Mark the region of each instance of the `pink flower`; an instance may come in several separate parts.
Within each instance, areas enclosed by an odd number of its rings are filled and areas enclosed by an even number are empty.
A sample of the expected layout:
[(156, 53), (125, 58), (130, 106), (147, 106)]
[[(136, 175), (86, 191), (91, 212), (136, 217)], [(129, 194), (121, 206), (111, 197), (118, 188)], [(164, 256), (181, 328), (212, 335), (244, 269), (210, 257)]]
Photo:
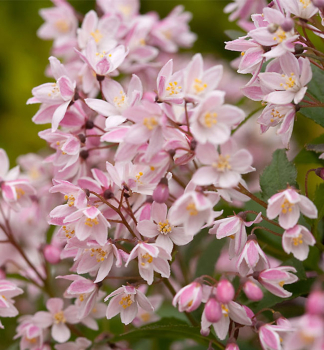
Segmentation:
[(270, 267), (269, 261), (257, 242), (255, 235), (250, 235), (247, 242), (244, 247), (237, 261), (237, 268), (240, 275), (245, 276), (251, 271), (261, 271), (266, 269)]
[(296, 104), (302, 100), (306, 92), (307, 88), (306, 86), (310, 81), (312, 77), (312, 73), (309, 60), (301, 57), (298, 60), (293, 54), (288, 52), (280, 57), (278, 60), (281, 68), (281, 72), (267, 72), (259, 74), (260, 81), (264, 86), (272, 91), (263, 98), (266, 101), (275, 104), (287, 104), (293, 101)]
[(261, 13), (263, 9), (268, 4), (263, 0), (235, 0), (235, 1), (228, 4), (226, 6), (224, 9), (225, 14), (226, 13), (231, 13), (230, 17), (229, 15), (229, 21), (233, 21), (237, 19), (245, 19), (249, 17), (253, 13)]
[(122, 286), (115, 291), (107, 296), (105, 299), (106, 302), (109, 298), (111, 298), (110, 302), (107, 308), (106, 315), (107, 319), (110, 319), (120, 313), (122, 323), (126, 325), (132, 322), (136, 316), (138, 312), (138, 307), (140, 307), (148, 312), (150, 312), (154, 310), (151, 304), (148, 299), (141, 291), (130, 285), (126, 286)]
[(185, 98), (191, 100), (195, 101), (205, 97), (212, 91), (216, 89), (222, 77), (223, 69), (223, 65), (217, 65), (210, 68), (204, 71), (203, 66), (203, 59), (201, 54), (195, 54), (188, 65), (185, 69), (184, 74), (184, 84), (183, 90)]
[(241, 149), (235, 152), (230, 143), (229, 142), (222, 145), (220, 155), (217, 151), (215, 146), (209, 143), (202, 145), (199, 144), (196, 150), (197, 157), (205, 166), (198, 169), (193, 176), (192, 180), (195, 184), (204, 186), (211, 184), (225, 188), (236, 187), (242, 178), (241, 175), (255, 170), (251, 165), (253, 161), (251, 154), (246, 149)]
[(313, 236), (309, 230), (303, 226), (297, 225), (289, 229), (284, 232), (282, 238), (282, 245), (284, 250), (287, 254), (291, 253), (298, 259), (302, 261), (306, 259), (308, 255), (309, 251), (309, 246), (313, 246), (316, 242), (315, 238)]
[(154, 271), (160, 273), (162, 277), (166, 278), (170, 278), (170, 268), (169, 264), (166, 260), (171, 260), (171, 255), (167, 251), (160, 247), (155, 244), (150, 244), (142, 242), (139, 242), (132, 250), (125, 265), (127, 267), (130, 261), (138, 257), (138, 264), (139, 272), (142, 278), (150, 285), (152, 284), (154, 277)]
[(267, 324), (265, 324), (259, 328), (259, 337), (261, 345), (264, 350), (282, 350), (282, 339), (278, 333), (276, 329), (280, 326), (274, 326)]
[(216, 145), (223, 144), (230, 138), (231, 130), (243, 120), (245, 115), (243, 111), (235, 106), (223, 104), (224, 102), (224, 97), (225, 93), (220, 91), (214, 91), (209, 93), (206, 97), (193, 112), (191, 119), (192, 124), (191, 129), (193, 135), (197, 141), (203, 144), (207, 142)]
[(251, 319), (248, 317), (244, 307), (233, 301), (231, 301), (227, 304), (222, 304), (221, 307), (222, 311), (222, 315), (220, 319), (216, 322), (209, 322), (206, 317), (205, 310), (202, 315), (201, 326), (201, 333), (204, 335), (208, 335), (210, 331), (209, 332), (209, 327), (212, 325), (217, 335), (220, 340), (224, 340), (225, 339), (229, 329), (230, 321), (231, 320), (242, 325), (248, 325), (248, 326), (252, 324)]
[[(71, 102), (74, 98), (75, 94), (76, 82), (70, 78), (66, 69), (60, 62), (58, 59), (53, 56), (49, 58), (51, 69), (53, 75), (56, 80), (56, 83), (46, 83), (34, 88), (32, 91), (34, 97), (29, 99), (26, 104), (41, 103), (45, 105), (50, 109), (55, 108), (52, 115), (52, 131), (56, 131), (60, 123), (64, 117), (67, 110)], [(35, 114), (34, 118), (37, 116)]]
[(78, 322), (75, 312), (75, 306), (71, 305), (63, 311), (63, 300), (59, 298), (52, 298), (47, 301), (46, 306), (49, 312), (41, 311), (37, 312), (34, 316), (38, 323), (42, 325), (43, 328), (51, 327), (51, 335), (54, 340), (60, 343), (64, 343), (70, 338), (71, 334), (70, 330), (67, 326), (66, 323), (74, 324)]
[(13, 317), (17, 316), (19, 312), (13, 304), (14, 304), (14, 300), (11, 299), (23, 293), (23, 289), (19, 288), (13, 283), (4, 279), (0, 281), (0, 317)]
[(268, 291), (277, 296), (284, 298), (290, 297), (292, 294), (284, 289), (283, 286), (286, 284), (291, 284), (297, 281), (298, 277), (292, 274), (291, 272), (297, 273), (295, 268), (291, 266), (279, 266), (281, 267), (267, 269), (261, 272), (258, 277), (258, 280)]
[(22, 316), (19, 320), (20, 324), (17, 328), (17, 333), (14, 338), (15, 339), (21, 337), (20, 344), (20, 349), (23, 350), (28, 349), (32, 350), (36, 350), (40, 349), (43, 345), (44, 337), (44, 329), (39, 325), (38, 325), (36, 319), (31, 316)]
[(185, 193), (176, 200), (171, 207), (169, 213), (169, 218), (173, 225), (183, 225), (185, 234), (189, 236), (192, 236), (199, 232), (204, 224), (211, 225), (214, 219), (218, 216), (222, 214), (222, 212), (214, 212), (213, 208), (219, 200), (219, 197), (217, 193), (207, 193), (207, 196), (199, 192), (192, 190), (191, 191), (188, 185)]
[(280, 2), (286, 11), (297, 16), (297, 17), (305, 19), (309, 19), (312, 17), (318, 12), (318, 8), (313, 5), (312, 1), (302, 0), (304, 1), (296, 0), (280, 0)]
[(253, 221), (247, 222), (243, 215), (242, 216), (239, 214), (232, 217), (227, 218), (216, 221), (214, 226), (209, 231), (210, 234), (216, 234), (217, 240), (226, 237), (231, 237), (229, 248), (229, 255), (231, 259), (235, 256), (238, 256), (242, 251), (247, 239), (246, 227), (252, 226), (252, 224), (262, 222), (261, 214), (260, 212)]
[(167, 212), (167, 206), (164, 204), (159, 204), (153, 201), (150, 220), (143, 220), (138, 223), (137, 228), (138, 230), (143, 236), (151, 238), (157, 237), (155, 243), (161, 247), (169, 253), (171, 253), (173, 247), (173, 243), (177, 245), (184, 245), (190, 242), (194, 237), (186, 234), (183, 227), (175, 227), (172, 223)]
[(298, 194), (296, 190), (292, 188), (289, 188), (285, 190), (272, 196), (268, 201), (267, 216), (269, 219), (273, 219), (279, 215), (279, 224), (285, 229), (291, 228), (296, 225), (299, 219), (300, 212), (306, 216), (313, 219), (318, 217), (317, 209), (313, 203), (306, 197)]
[(200, 305), (202, 301), (203, 297), (203, 287), (200, 283), (195, 281), (179, 290), (175, 296), (174, 297), (172, 303), (175, 308), (178, 303), (178, 305), (179, 311), (182, 312), (186, 311), (187, 312), (191, 312), (197, 309)]
[(102, 281), (109, 273), (113, 265), (114, 256), (116, 260), (116, 266), (121, 268), (122, 262), (121, 254), (114, 244), (109, 241), (102, 246), (98, 245), (96, 241), (88, 241), (84, 249), (80, 249), (80, 253), (75, 257), (76, 263), (75, 267), (78, 274), (82, 274), (86, 273), (97, 274), (97, 276), (94, 282), (95, 283)]
[(92, 206), (85, 209), (80, 209), (73, 213), (69, 215), (64, 219), (64, 223), (76, 223), (75, 230), (75, 235), (79, 240), (83, 241), (90, 237), (91, 238), (96, 240), (101, 246), (105, 245), (107, 238), (108, 230), (111, 226), (110, 224), (98, 208)]

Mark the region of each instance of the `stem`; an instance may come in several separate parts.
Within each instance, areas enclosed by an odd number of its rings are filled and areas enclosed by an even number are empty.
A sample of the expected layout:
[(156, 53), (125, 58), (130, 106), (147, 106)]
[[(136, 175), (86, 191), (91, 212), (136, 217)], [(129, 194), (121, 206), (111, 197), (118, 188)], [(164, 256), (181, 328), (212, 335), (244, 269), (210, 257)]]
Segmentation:
[(266, 203), (247, 190), (246, 188), (239, 183), (237, 187), (234, 189), (243, 194), (244, 194), (253, 200), (260, 205), (265, 208), (267, 208), (267, 203)]
[[(280, 228), (282, 227), (276, 222), (267, 218), (267, 217), (262, 214), (261, 215), (262, 219)], [(260, 213), (253, 211), (249, 210), (251, 211), (245, 211), (245, 213), (252, 213), (257, 215)]]
[(192, 135), (192, 134), (190, 130), (189, 117), (187, 107), (187, 101), (185, 101), (185, 111), (186, 121), (188, 129), (188, 133), (191, 137)]
[(253, 228), (251, 232), (251, 234), (253, 234), (255, 230), (260, 229), (267, 231), (277, 236), (282, 237), (282, 235), (271, 230), (267, 228), (261, 226), (257, 226)]
[(310, 198), (309, 197), (308, 190), (308, 179), (309, 173), (316, 170), (317, 169), (309, 169), (306, 174), (305, 177), (305, 191), (306, 197)]
[(182, 180), (173, 173), (172, 172), (172, 177), (181, 187), (185, 188), (186, 186)]
[(253, 116), (259, 111), (265, 107), (263, 106), (261, 106), (259, 107), (253, 111), (249, 113), (247, 117), (233, 130), (232, 131), (231, 135), (232, 135), (243, 125)]

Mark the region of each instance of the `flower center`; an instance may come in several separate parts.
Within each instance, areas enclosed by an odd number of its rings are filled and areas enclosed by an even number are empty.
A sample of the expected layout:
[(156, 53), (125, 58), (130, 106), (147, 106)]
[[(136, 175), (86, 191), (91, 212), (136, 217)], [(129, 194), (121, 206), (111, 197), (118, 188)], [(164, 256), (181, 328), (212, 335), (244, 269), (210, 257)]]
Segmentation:
[(285, 281), (282, 281), (278, 283), (280, 287), (283, 287), (285, 283)]
[(158, 124), (158, 123), (155, 117), (148, 117), (144, 118), (143, 122), (144, 126), (146, 126), (148, 130), (153, 130)]
[(215, 113), (207, 112), (204, 116), (204, 124), (207, 128), (211, 128), (213, 125), (217, 124), (217, 113), (213, 112)]
[(303, 244), (303, 239), (301, 238), (303, 238), (302, 234), (299, 234), (299, 236), (292, 239), (294, 247), (295, 246), (297, 246)]
[(64, 199), (67, 200), (67, 203), (69, 206), (70, 207), (74, 205), (75, 197), (72, 195), (66, 195), (65, 194)]
[(66, 238), (69, 239), (73, 237), (75, 232), (74, 230), (69, 227), (68, 227), (64, 225), (62, 228), (64, 230)]
[(175, 94), (179, 94), (177, 93), (181, 92), (182, 87), (180, 86), (178, 86), (178, 82), (176, 81), (172, 82), (169, 82), (169, 86), (166, 87), (166, 89), (169, 93), (169, 96), (171, 96)]
[(294, 205), (295, 204), (291, 203), (286, 199), (285, 200), (281, 206), (282, 210), (282, 213), (285, 214), (288, 212), (291, 212)]
[[(99, 59), (102, 58), (107, 55), (107, 52), (105, 51), (101, 52), (96, 52), (96, 55)], [(110, 55), (109, 53), (108, 57), (112, 57), (111, 53)]]
[(120, 301), (119, 303), (123, 308), (124, 309), (128, 308), (134, 301), (132, 299), (132, 295), (129, 294), (129, 295), (124, 296)]
[(17, 187), (16, 186), (15, 191), (16, 189), (17, 199), (20, 199), (25, 193), (26, 192), (22, 189)]
[(66, 321), (66, 317), (65, 319), (64, 312), (62, 311), (57, 312), (54, 316), (54, 320), (55, 324), (65, 323)]
[(312, 2), (309, 0), (299, 0), (305, 10), (310, 4)]
[(140, 184), (142, 184), (141, 180), (140, 180), (143, 175), (143, 172), (139, 172), (135, 177), (136, 177), (136, 181)]
[(52, 91), (48, 93), (48, 95), (50, 98), (53, 94), (54, 96), (54, 97), (60, 94), (60, 92), (59, 88), (56, 83), (53, 83), (52, 86)]
[(149, 264), (153, 262), (153, 258), (150, 254), (146, 253), (143, 255), (142, 253), (142, 260), (141, 265), (144, 266), (147, 264), (145, 263), (149, 263)]
[(286, 33), (285, 31), (284, 31), (279, 27), (277, 31), (275, 33), (275, 37), (274, 35), (273, 40), (278, 42), (279, 43), (280, 43), (287, 38)]
[(279, 114), (281, 113), (276, 109), (272, 109), (271, 114), (274, 117), (269, 120), (272, 122), (273, 122), (277, 119), (281, 119), (285, 116), (283, 114)]
[(186, 208), (187, 211), (189, 211), (189, 215), (192, 216), (196, 216), (198, 213), (198, 211), (194, 203), (192, 202), (188, 204)]
[(169, 233), (171, 233), (172, 229), (171, 225), (169, 223), (167, 219), (165, 222), (159, 222), (158, 225), (159, 226), (158, 230), (159, 230), (161, 234), (166, 235)]
[(116, 107), (121, 107), (123, 106), (125, 102), (126, 96), (122, 90), (121, 89), (120, 94), (122, 96), (118, 96), (114, 97), (114, 103)]
[(98, 29), (94, 32), (89, 33), (91, 34), (91, 35), (94, 39), (96, 43), (99, 43), (100, 41), (103, 37), (103, 36), (99, 30)]
[(230, 155), (219, 155), (219, 159), (218, 159), (217, 163), (212, 163), (213, 167), (217, 168), (218, 171), (224, 172), (226, 170), (231, 170), (231, 165), (229, 163)]
[(102, 248), (92, 248), (91, 251), (90, 256), (96, 256), (96, 258), (97, 262), (101, 262), (105, 260), (107, 254), (106, 250), (105, 252)]
[(222, 314), (223, 313), (225, 317), (228, 317), (229, 310), (227, 306), (223, 304), (221, 306), (222, 310)]
[(294, 87), (296, 83), (296, 79), (294, 77), (294, 72), (293, 74), (292, 72), (290, 77), (286, 75), (282, 74), (283, 75), (281, 76), (286, 78), (285, 84), (281, 83), (280, 86), (283, 86), (285, 90), (286, 90), (290, 89)]
[(194, 82), (193, 86), (197, 94), (201, 93), (203, 91), (207, 88), (208, 85), (207, 84), (202, 82), (200, 79), (196, 78), (194, 81)]
[(139, 317), (141, 318), (143, 322), (147, 322), (151, 319), (151, 315), (148, 313), (144, 313)]
[(85, 224), (86, 225), (90, 227), (93, 227), (93, 225), (98, 225), (99, 221), (98, 221), (97, 217), (93, 219), (89, 218), (86, 219)]
[(68, 23), (66, 22), (68, 21), (63, 20), (59, 20), (55, 22), (55, 27), (62, 33), (67, 33), (69, 31), (70, 27)]

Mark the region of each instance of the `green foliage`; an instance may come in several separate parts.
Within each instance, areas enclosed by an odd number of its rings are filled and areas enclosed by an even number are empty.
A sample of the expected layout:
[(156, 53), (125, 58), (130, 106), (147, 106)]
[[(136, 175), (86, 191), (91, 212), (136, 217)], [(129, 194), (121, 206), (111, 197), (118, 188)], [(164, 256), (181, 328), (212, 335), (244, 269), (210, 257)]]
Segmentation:
[[(324, 71), (320, 69), (314, 65), (312, 65), (313, 76), (311, 81), (308, 85), (308, 92), (321, 102), (324, 103), (324, 83), (323, 85), (324, 77)], [(324, 108), (320, 107), (302, 108), (300, 112), (306, 117), (313, 120), (316, 123), (324, 127)]]
[(266, 200), (279, 191), (287, 188), (287, 185), (297, 187), (296, 179), (297, 177), (297, 171), (293, 163), (289, 162), (287, 158), (286, 151), (283, 149), (279, 149), (274, 152), (271, 164), (267, 167), (264, 170), (260, 177), (260, 184), (262, 191), (262, 197)]
[(122, 334), (115, 337), (110, 341), (115, 342), (122, 340), (135, 341), (142, 339), (191, 339), (195, 341), (199, 344), (208, 346), (209, 342), (211, 341), (217, 346), (218, 343), (212, 335), (205, 337), (200, 334), (200, 327), (194, 327), (189, 325), (185, 322), (175, 318), (165, 318), (159, 321)]

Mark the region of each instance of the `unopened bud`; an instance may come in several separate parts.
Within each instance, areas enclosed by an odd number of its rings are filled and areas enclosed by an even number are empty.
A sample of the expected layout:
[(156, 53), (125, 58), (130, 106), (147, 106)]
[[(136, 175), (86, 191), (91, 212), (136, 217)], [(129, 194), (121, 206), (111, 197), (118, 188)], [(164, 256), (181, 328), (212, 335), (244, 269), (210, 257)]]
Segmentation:
[(86, 138), (84, 134), (79, 134), (78, 137), (81, 143), (85, 143), (86, 142)]
[(93, 129), (94, 127), (94, 122), (90, 120), (87, 120), (85, 124), (85, 128), (88, 129)]
[(311, 314), (316, 315), (314, 314), (320, 315), (324, 315), (324, 292), (322, 291), (313, 291), (308, 297), (306, 303), (306, 309), (309, 314)]
[(239, 348), (236, 342), (235, 343), (235, 339), (229, 339), (229, 340), (225, 348), (225, 350), (239, 350)]
[(219, 282), (217, 286), (217, 298), (221, 303), (226, 304), (231, 301), (233, 300), (235, 294), (235, 290), (233, 286), (228, 280), (224, 279)]
[(153, 193), (153, 200), (158, 203), (164, 203), (168, 200), (169, 194), (168, 181), (165, 177), (161, 179), (159, 183), (155, 189)]
[(213, 297), (207, 301), (204, 311), (205, 312), (205, 316), (208, 322), (212, 323), (216, 323), (217, 322), (221, 319), (222, 315), (222, 311), (221, 304)]
[(111, 190), (107, 189), (106, 189), (103, 194), (103, 197), (106, 199), (110, 199), (114, 197), (114, 194)]
[(260, 301), (263, 297), (263, 293), (261, 289), (253, 282), (249, 280), (245, 282), (243, 286), (243, 290), (246, 295), (248, 298), (249, 299), (253, 301)]
[(294, 21), (290, 18), (286, 18), (282, 24), (279, 26), (286, 32), (287, 32), (291, 31), (294, 27)]
[(60, 249), (55, 246), (51, 245), (46, 245), (44, 248), (43, 252), (45, 260), (51, 264), (57, 264), (61, 261), (61, 257), (60, 259), (61, 252)]
[(315, 170), (315, 174), (321, 178), (323, 181), (324, 179), (324, 168), (318, 168)]
[(89, 153), (88, 150), (81, 150), (79, 154), (80, 157), (85, 160), (89, 157)]
[(304, 46), (301, 44), (297, 43), (296, 45), (295, 43), (294, 49), (294, 53), (297, 54), (302, 54), (304, 51)]
[(278, 30), (279, 26), (278, 24), (272, 23), (268, 25), (267, 29), (270, 33), (274, 33)]

